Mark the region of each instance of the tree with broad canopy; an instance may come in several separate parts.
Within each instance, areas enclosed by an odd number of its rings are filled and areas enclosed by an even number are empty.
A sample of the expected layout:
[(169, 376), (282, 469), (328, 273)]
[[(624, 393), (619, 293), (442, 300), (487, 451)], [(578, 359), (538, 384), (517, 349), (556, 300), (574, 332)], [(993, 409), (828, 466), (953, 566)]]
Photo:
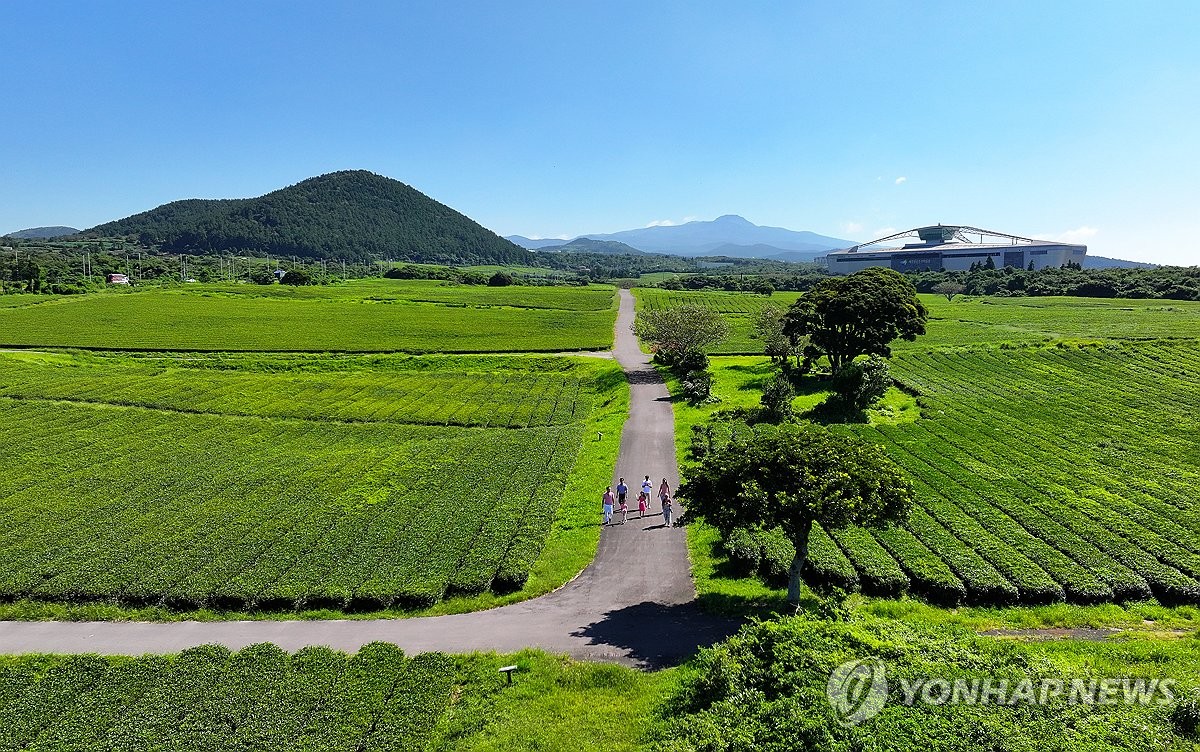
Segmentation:
[(782, 529), (797, 551), (789, 571), (788, 602), (799, 605), (801, 577), (807, 557), (813, 523), (829, 529), (851, 526), (884, 527), (907, 518), (912, 506), (912, 487), (899, 468), (887, 457), (882, 448), (852, 437), (834, 434), (819, 426), (810, 424), (774, 427), (760, 426), (735, 432), (729, 440), (707, 451), (699, 463), (690, 470), (677, 492), (687, 503), (682, 523), (701, 518), (727, 536), (737, 529)]
[(898, 272), (883, 267), (872, 267), (844, 277), (832, 277), (818, 283), (790, 307), (784, 332), (790, 336), (807, 336), (814, 353), (826, 355), (835, 374), (860, 355), (876, 354), (885, 357), (891, 356), (890, 343), (898, 338), (911, 341), (924, 332), (928, 311), (919, 299), (912, 283)]

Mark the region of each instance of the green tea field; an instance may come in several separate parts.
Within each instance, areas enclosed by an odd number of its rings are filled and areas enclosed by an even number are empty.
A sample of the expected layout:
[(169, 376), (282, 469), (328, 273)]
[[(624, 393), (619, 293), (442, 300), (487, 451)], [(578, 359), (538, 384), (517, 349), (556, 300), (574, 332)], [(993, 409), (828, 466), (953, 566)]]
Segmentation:
[[(961, 346), (1044, 343), (1065, 339), (1095, 340), (1099, 339), (1200, 338), (1200, 303), (1185, 301), (1092, 299), (1086, 298), (1025, 297), (968, 299), (960, 297), (951, 302), (940, 296), (920, 295), (929, 312), (928, 333), (915, 343), (896, 342), (895, 349)], [(754, 334), (755, 315), (766, 306), (786, 308), (799, 297), (798, 293), (778, 292), (770, 296), (718, 291), (695, 292), (640, 288), (636, 292), (640, 311), (684, 303), (704, 305), (724, 314), (731, 330), (725, 341), (713, 349), (713, 354), (757, 354), (762, 349)]]
[(271, 644), (258, 644), (234, 653), (216, 646), (195, 647), (176, 656), (110, 660), (96, 656), (0, 658), (0, 748), (41, 750), (248, 749), (330, 750), (335, 749), (422, 749), (428, 744), (464, 679), (484, 682), (475, 672), (443, 654), (425, 654), (411, 658), (390, 644), (370, 644), (353, 656), (319, 647), (304, 648), (292, 656)]
[(913, 422), (849, 427), (865, 439), (884, 445), (913, 481), (919, 502), (906, 527), (877, 532), (836, 532), (824, 547), (820, 575), (837, 579), (849, 573), (845, 562), (854, 562), (859, 584), (872, 593), (893, 594), (910, 589), (935, 601), (1009, 603), (1126, 601), (1155, 596), (1167, 603), (1200, 603), (1200, 514), (1193, 492), (1199, 485), (1200, 348), (1190, 343), (1164, 342), (963, 352), (903, 353), (894, 360), (894, 375), (918, 392), (923, 417)]
[[(870, 423), (835, 426), (883, 446), (913, 480), (918, 505), (906, 524), (886, 530), (818, 531), (812, 543), (809, 580), (885, 597), (911, 593), (936, 603), (1027, 604), (1057, 602), (1091, 603), (1156, 598), (1165, 603), (1200, 603), (1200, 515), (1193, 489), (1200, 486), (1200, 375), (1200, 306), (1193, 303), (1065, 298), (955, 300), (923, 296), (931, 311), (928, 334), (911, 343), (897, 341), (891, 370), (901, 387), (870, 415)], [(768, 372), (763, 359), (717, 357), (713, 359), (714, 389), (724, 403), (696, 408), (677, 404), (681, 432), (724, 407), (753, 407)], [(692, 293), (691, 302), (711, 302), (735, 323), (769, 298), (747, 295), (739, 308), (728, 294)], [(799, 413), (812, 408), (829, 389), (816, 383), (795, 402)]]
[(246, 285), (199, 285), (176, 288), (48, 298), (13, 296), (22, 300), (0, 307), (0, 347), (59, 347), (130, 350), (410, 352), (544, 352), (611, 348), (616, 301), (611, 287), (470, 287), (423, 281), (367, 280), (332, 286), (299, 287)]
[(544, 357), (190, 355), (186, 356), (0, 353), (0, 509), (8, 521), (0, 537), (0, 598), (238, 608), (364, 608), (428, 606), (446, 596), (520, 589), (542, 551), (596, 408), (620, 402), (624, 382), (619, 367), (607, 361)]

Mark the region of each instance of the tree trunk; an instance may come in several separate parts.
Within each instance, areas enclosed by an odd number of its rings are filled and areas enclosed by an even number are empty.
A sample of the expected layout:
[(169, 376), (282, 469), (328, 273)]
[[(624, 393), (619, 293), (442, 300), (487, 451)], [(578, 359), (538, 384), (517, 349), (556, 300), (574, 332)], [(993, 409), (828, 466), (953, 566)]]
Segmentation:
[(798, 609), (800, 600), (801, 588), (801, 575), (807, 558), (812, 524), (811, 520), (805, 522), (796, 532), (796, 538), (793, 542), (796, 551), (795, 556), (789, 570), (788, 603)]

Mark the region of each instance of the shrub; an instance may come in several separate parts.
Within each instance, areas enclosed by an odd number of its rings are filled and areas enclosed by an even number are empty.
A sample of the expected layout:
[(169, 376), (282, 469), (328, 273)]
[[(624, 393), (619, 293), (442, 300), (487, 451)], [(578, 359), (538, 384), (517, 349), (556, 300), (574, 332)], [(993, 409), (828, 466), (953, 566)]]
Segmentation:
[(759, 566), (759, 573), (768, 584), (778, 587), (786, 586), (791, 565), (795, 557), (795, 547), (780, 528), (770, 530), (761, 532), (758, 537), (760, 545), (761, 555)]
[(740, 576), (746, 576), (758, 570), (762, 555), (762, 548), (757, 534), (753, 531), (743, 528), (737, 528), (728, 535), (722, 543), (729, 561), (732, 566)]
[(769, 422), (780, 423), (791, 419), (793, 415), (792, 403), (795, 397), (795, 391), (789, 378), (784, 374), (777, 374), (764, 389), (761, 399), (763, 410), (763, 418)]
[(311, 277), (306, 271), (293, 269), (286, 272), (280, 280), (282, 284), (297, 286), (308, 285), (314, 283)]
[(711, 397), (712, 375), (706, 371), (702, 370), (695, 370), (684, 376), (682, 383), (685, 395), (690, 403), (697, 404), (707, 401)]
[(853, 409), (864, 410), (874, 404), (885, 395), (892, 382), (888, 365), (885, 359), (877, 355), (871, 355), (863, 361), (852, 363), (842, 368), (834, 375), (833, 386), (839, 397)]
[(1190, 737), (1195, 737), (1197, 731), (1200, 727), (1200, 689), (1194, 689), (1182, 698), (1172, 707), (1170, 714), (1171, 723), (1180, 734)]
[(487, 281), (487, 285), (491, 287), (497, 287), (510, 286), (514, 284), (514, 280), (512, 276), (506, 272), (500, 271), (492, 275)]
[(709, 364), (709, 359), (703, 352), (696, 350), (690, 350), (685, 352), (666, 356), (670, 358), (670, 365), (677, 374), (685, 375), (699, 371), (707, 371)]

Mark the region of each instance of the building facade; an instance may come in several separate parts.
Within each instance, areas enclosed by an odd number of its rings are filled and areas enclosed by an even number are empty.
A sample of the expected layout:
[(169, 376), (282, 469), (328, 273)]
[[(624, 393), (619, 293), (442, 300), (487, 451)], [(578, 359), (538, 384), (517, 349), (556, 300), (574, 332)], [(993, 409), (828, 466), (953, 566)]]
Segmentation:
[[(958, 271), (970, 269), (975, 263), (986, 266), (989, 259), (995, 267), (1035, 268), (1060, 267), (1072, 262), (1082, 264), (1087, 252), (1086, 246), (1038, 240), (964, 226), (935, 225), (910, 230), (849, 248), (832, 252), (816, 260), (826, 265), (831, 273), (846, 274), (881, 265), (902, 272), (934, 270)], [(874, 247), (903, 238), (917, 238), (918, 242), (907, 243), (900, 247)]]

